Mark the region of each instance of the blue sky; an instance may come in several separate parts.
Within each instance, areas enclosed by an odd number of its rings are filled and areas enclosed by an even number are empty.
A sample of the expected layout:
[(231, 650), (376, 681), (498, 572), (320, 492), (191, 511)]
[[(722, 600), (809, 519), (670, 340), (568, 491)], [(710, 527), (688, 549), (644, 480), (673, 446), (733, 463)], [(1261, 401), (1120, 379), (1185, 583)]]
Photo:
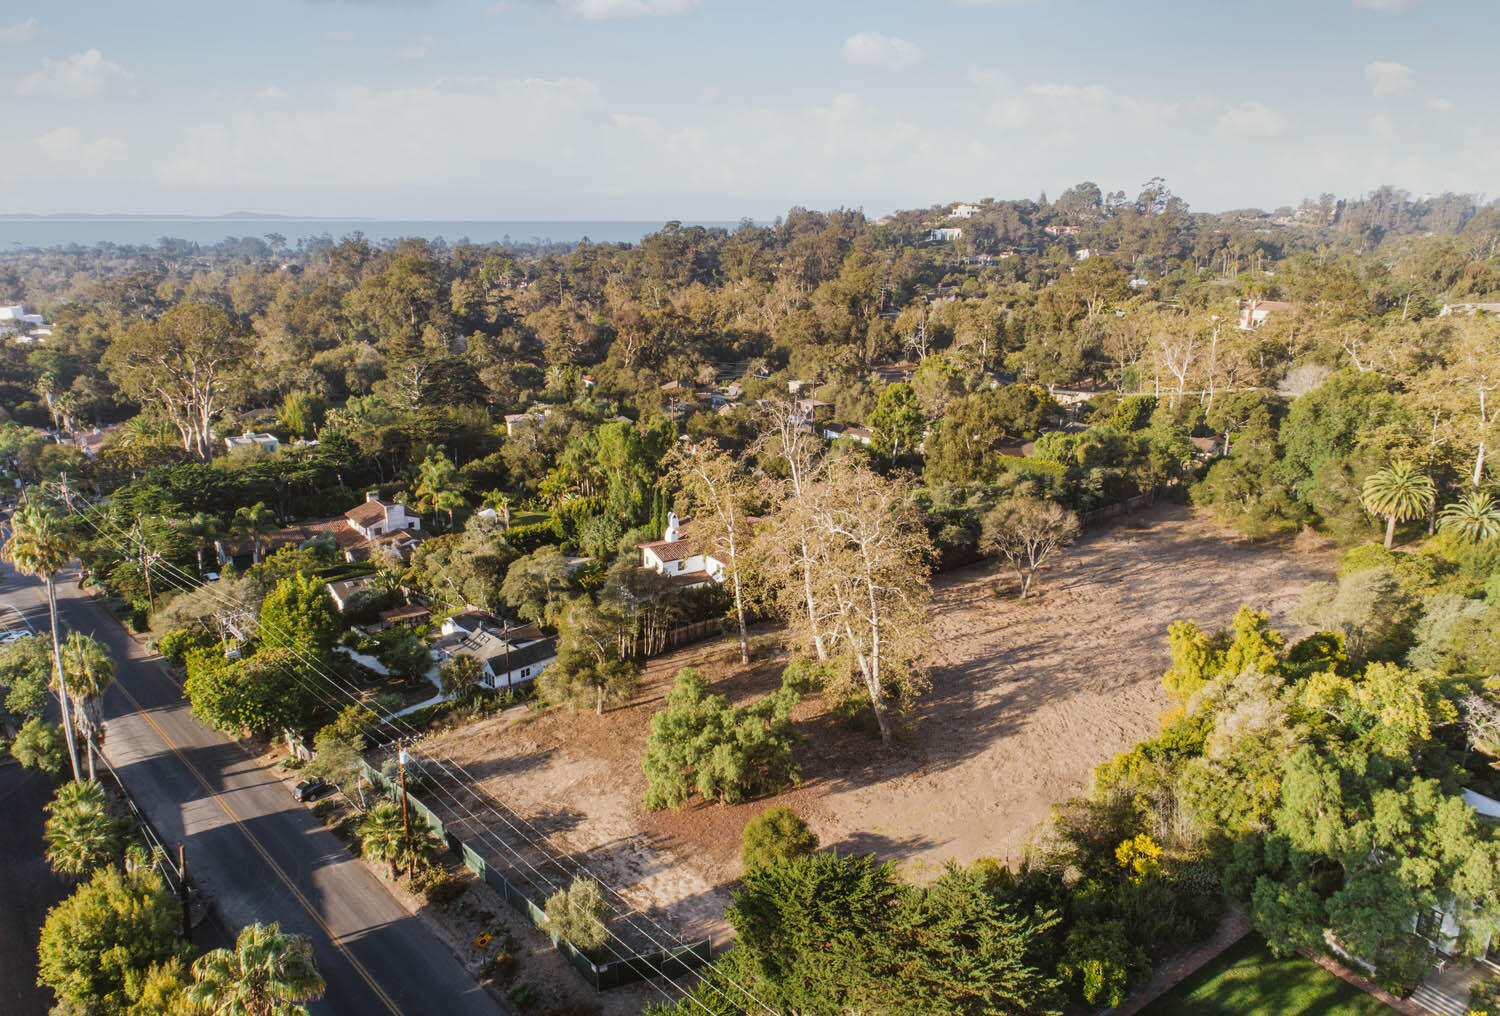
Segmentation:
[(1493, 191), (1500, 178), (1500, 122), (1493, 110), (1500, 25), (1492, 0), (1269, 0), (1252, 6), (1208, 0), (845, 0), (266, 0), (253, 4), (0, 0), (0, 88), (10, 144), (0, 167), (0, 212), (218, 213), (242, 209), (305, 215), (478, 219), (770, 217), (792, 205), (862, 207), (872, 214), (964, 198), (1036, 196), (1087, 179), (1131, 194), (1157, 174), (1196, 208), (1275, 207), (1327, 190), (1347, 196), (1388, 182), (1415, 191)]

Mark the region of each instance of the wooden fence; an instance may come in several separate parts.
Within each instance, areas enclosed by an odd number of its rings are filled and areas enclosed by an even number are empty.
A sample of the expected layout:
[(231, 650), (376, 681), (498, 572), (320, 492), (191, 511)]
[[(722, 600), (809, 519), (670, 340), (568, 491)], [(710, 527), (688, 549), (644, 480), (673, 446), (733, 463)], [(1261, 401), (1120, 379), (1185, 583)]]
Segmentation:
[(1142, 508), (1152, 506), (1165, 488), (1159, 487), (1120, 502), (1078, 514), (1081, 523), (1085, 528), (1122, 515), (1131, 514)]

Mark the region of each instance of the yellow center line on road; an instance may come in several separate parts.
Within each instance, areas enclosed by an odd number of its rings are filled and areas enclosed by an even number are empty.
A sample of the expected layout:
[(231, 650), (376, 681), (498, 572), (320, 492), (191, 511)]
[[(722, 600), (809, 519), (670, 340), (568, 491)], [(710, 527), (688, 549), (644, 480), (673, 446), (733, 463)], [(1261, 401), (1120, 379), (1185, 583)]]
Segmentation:
[(342, 955), (394, 1016), (403, 1016), (402, 1010), (376, 982), (366, 968), (354, 957), (305, 896), (247, 827), (234, 810), (211, 785), (128, 690), (116, 681), (114, 686), (129, 700), (139, 716), (143, 717), (165, 744), (232, 821), (249, 842), (327, 936), (332, 944)]

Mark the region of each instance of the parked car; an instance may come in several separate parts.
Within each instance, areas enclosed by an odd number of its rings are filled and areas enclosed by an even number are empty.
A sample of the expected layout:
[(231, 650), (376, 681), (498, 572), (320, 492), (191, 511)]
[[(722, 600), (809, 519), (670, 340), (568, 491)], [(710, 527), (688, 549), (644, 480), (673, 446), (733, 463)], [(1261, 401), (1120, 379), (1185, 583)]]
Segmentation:
[(296, 800), (303, 802), (311, 802), (329, 792), (333, 789), (329, 783), (321, 779), (309, 779), (298, 782), (293, 790)]

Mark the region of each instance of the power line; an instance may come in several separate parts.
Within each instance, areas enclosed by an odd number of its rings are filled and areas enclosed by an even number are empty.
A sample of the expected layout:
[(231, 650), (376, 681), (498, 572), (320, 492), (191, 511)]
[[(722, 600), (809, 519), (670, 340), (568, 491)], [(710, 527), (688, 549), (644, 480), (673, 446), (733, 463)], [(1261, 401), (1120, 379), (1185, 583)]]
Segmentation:
[[(479, 818), (471, 809), (455, 796), (440, 786), (434, 786), (435, 789), (442, 793), (462, 810), (476, 823), (479, 834), (488, 838), (489, 842), (500, 848), (503, 852), (508, 853), (536, 875), (545, 889), (556, 892), (562, 888), (558, 883), (552, 881), (516, 850), (495, 835)], [(692, 998), (691, 993), (663, 970), (645, 957), (638, 955), (627, 957), (611, 946), (606, 942), (604, 946), (616, 959), (627, 963), (638, 962), (654, 971), (683, 993), (685, 997)], [(289, 638), (288, 645), (281, 647), (286, 649), (305, 663), (316, 673), (323, 677), (330, 686), (336, 688), (340, 687), (335, 680), (313, 661), (309, 660), (296, 650), (295, 646), (290, 644)], [(463, 788), (469, 793), (489, 808), (498, 818), (529, 843), (546, 857), (546, 852), (517, 829), (498, 811), (470, 788)], [(309, 685), (298, 678), (295, 672), (286, 667), (284, 671), (306, 690), (310, 691), (326, 704), (333, 705), (330, 701), (324, 698)], [(78, 512), (74, 512), (83, 516), (85, 522), (90, 525), (99, 536), (111, 543), (118, 549), (122, 546), (118, 541), (110, 539), (92, 520)], [(368, 711), (375, 715), (373, 710), (358, 700), (357, 696), (345, 689), (339, 689), (349, 696), (355, 705)], [(628, 948), (617, 932), (613, 932), (603, 922), (599, 922), (603, 931)], [(224, 602), (234, 603), (230, 598), (211, 590), (210, 595)], [(163, 567), (170, 572), (174, 572), (180, 576), (186, 576), (184, 572), (172, 565), (168, 564)], [(566, 877), (566, 871), (562, 869), (561, 861), (555, 857), (545, 858), (558, 867)], [(663, 946), (643, 933), (644, 937), (667, 953), (672, 953), (671, 949)], [(619, 898), (624, 900), (617, 891), (596, 878), (597, 882)], [(656, 984), (651, 986), (670, 1001), (674, 1000)], [(178, 579), (177, 586), (185, 592), (190, 587), (182, 583), (182, 579)], [(432, 759), (438, 766), (446, 771), (446, 767), (442, 760)], [(710, 1011), (700, 1002), (694, 998), (694, 1002), (706, 1011)], [(720, 994), (724, 997), (726, 1002), (730, 1001), (720, 989)], [(640, 931), (639, 927), (635, 926), (633, 930)], [(120, 532), (120, 527), (116, 526), (116, 530)], [(69, 503), (69, 510), (74, 511)], [(630, 915), (624, 915), (628, 920)], [(768, 1012), (775, 1012), (768, 1008)]]
[[(544, 864), (555, 866), (565, 878), (569, 875), (567, 864), (574, 866), (573, 878), (582, 872), (608, 892), (630, 911), (619, 915), (632, 929), (667, 955), (687, 948), (687, 943), (669, 932), (648, 914), (641, 912), (618, 890), (577, 859), (565, 858), (564, 852), (546, 848), (516, 826), (511, 816), (550, 844), (550, 838), (502, 803), (492, 801), (489, 794), (466, 784), (452, 773), (452, 766), (477, 785), (477, 780), (460, 764), (452, 760), (423, 755), (424, 759), (431, 762), (524, 842), (540, 854)], [(384, 719), (360, 699), (357, 692), (342, 684), (317, 662), (299, 651), (288, 634), (262, 623), (262, 636), (265, 640), (267, 629), (284, 641), (282, 646), (332, 689), (348, 698), (352, 704), (372, 714), (384, 724), (399, 723), (416, 742), (423, 733), (401, 718)], [(480, 836), (535, 874), (544, 887), (555, 890), (560, 888), (515, 848), (501, 839), (454, 793), (435, 783), (433, 787), (473, 821)], [(196, 582), (175, 564), (158, 560), (157, 567), (175, 578), (174, 585), (181, 590), (207, 589), (210, 597), (239, 611), (248, 613), (249, 607), (213, 588)], [(102, 539), (123, 551), (123, 545), (100, 528), (98, 520), (103, 520), (127, 540), (140, 540), (106, 517), (99, 506), (91, 505), (93, 516), (74, 507), (70, 496), (65, 503), (70, 513), (78, 515)], [(687, 997), (693, 998), (679, 983), (643, 956), (628, 958), (606, 945), (616, 958), (626, 962), (639, 962), (663, 977)], [(773, 1016), (777, 1016), (776, 1011), (739, 983), (720, 971), (721, 975), (747, 998)], [(330, 706), (334, 703), (296, 675), (292, 668), (284, 668), (294, 681)], [(669, 941), (677, 941), (676, 949), (660, 941), (636, 922), (636, 916), (652, 925)], [(714, 988), (727, 1003), (744, 1012), (744, 1007), (736, 1004), (720, 988)], [(605, 931), (622, 944), (626, 944), (619, 934), (605, 927)], [(708, 1011), (695, 997), (694, 1003)], [(711, 960), (706, 966), (717, 970)]]

